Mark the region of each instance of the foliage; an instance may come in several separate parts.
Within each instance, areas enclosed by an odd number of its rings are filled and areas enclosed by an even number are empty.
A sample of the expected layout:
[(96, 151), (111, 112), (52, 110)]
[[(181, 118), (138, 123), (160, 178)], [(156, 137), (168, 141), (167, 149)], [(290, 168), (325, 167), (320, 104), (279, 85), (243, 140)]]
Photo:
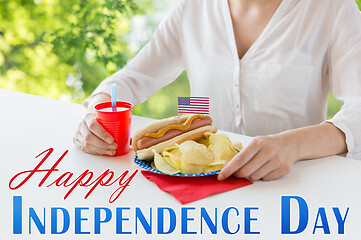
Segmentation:
[[(129, 37), (131, 30), (130, 21), (134, 15), (156, 15), (154, 5), (165, 5), (167, 1), (159, 0), (18, 0), (0, 0), (0, 87), (33, 94), (80, 103), (93, 91), (100, 81), (122, 67), (149, 38), (150, 33), (135, 50), (130, 48), (134, 41)], [(160, 118), (177, 114), (177, 100), (173, 93), (177, 91), (177, 96), (189, 96), (190, 90), (185, 72), (178, 79), (168, 86), (160, 90), (144, 103), (136, 106), (134, 110), (135, 114), (156, 118)], [(340, 103), (330, 95), (328, 116), (332, 117), (340, 108)], [(157, 21), (146, 21), (151, 33), (157, 25)], [(358, 4), (361, 10), (361, 0), (356, 0)]]
[(101, 80), (123, 66), (133, 53), (128, 50), (128, 44), (124, 39), (129, 30), (129, 20), (132, 15), (142, 13), (151, 6), (149, 1), (137, 1), (142, 4), (141, 8), (132, 0), (37, 0), (33, 1), (25, 0), (13, 0), (11, 1), (1, 1), (0, 9), (0, 87), (16, 90), (48, 97), (61, 98), (78, 102), (91, 93)]

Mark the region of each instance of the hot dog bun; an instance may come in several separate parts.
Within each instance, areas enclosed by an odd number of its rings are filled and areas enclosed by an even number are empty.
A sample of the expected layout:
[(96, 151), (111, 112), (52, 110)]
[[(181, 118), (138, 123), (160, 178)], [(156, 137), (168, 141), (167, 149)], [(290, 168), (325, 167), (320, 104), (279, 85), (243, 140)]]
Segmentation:
[(154, 122), (140, 129), (133, 135), (132, 140), (132, 146), (133, 150), (137, 153), (139, 159), (144, 160), (148, 160), (153, 159), (154, 153), (151, 151), (154, 150), (159, 153), (164, 149), (168, 147), (174, 146), (176, 144), (180, 144), (188, 140), (197, 140), (203, 137), (205, 132), (209, 132), (216, 133), (218, 129), (213, 125), (209, 125), (203, 126), (187, 132), (185, 132), (178, 136), (172, 138), (168, 140), (163, 141), (150, 147), (143, 149), (138, 149), (137, 143), (139, 139), (143, 138), (147, 133), (153, 133), (158, 131), (158, 130), (168, 126), (173, 125), (184, 124), (188, 118), (194, 115), (183, 115), (179, 117), (178, 116), (160, 120)]

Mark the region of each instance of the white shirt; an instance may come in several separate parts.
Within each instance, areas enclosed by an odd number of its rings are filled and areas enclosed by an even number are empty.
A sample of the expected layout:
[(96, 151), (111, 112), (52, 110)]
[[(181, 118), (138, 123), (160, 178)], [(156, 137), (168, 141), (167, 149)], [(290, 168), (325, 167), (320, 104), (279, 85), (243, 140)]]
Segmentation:
[(330, 121), (345, 133), (349, 157), (361, 158), (361, 15), (354, 0), (283, 0), (265, 29), (240, 61), (238, 56), (229, 8), (227, 0), (185, 0), (159, 25), (151, 41), (125, 67), (102, 82), (92, 95), (102, 92), (110, 94), (111, 84), (116, 82), (119, 99), (138, 104), (146, 100), (160, 88), (172, 82), (185, 69), (190, 82), (192, 96), (210, 96), (210, 114), (217, 128), (251, 136), (272, 134), (287, 130), (320, 123), (326, 120), (327, 110), (327, 95), (330, 90), (344, 104), (342, 108)]

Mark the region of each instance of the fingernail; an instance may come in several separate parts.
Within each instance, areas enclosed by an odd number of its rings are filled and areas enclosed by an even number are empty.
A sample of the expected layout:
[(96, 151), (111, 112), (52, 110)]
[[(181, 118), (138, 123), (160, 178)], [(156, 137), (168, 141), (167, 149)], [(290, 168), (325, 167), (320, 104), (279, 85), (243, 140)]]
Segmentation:
[(113, 139), (112, 137), (107, 137), (106, 140), (107, 143), (112, 144), (114, 140)]
[(223, 181), (224, 179), (223, 175), (219, 174), (218, 175), (217, 177), (218, 181)]
[(111, 156), (114, 155), (114, 152), (110, 150), (108, 150), (107, 149), (106, 154)]
[(108, 148), (113, 149), (117, 149), (117, 145), (116, 144), (112, 144), (108, 146), (110, 147)]

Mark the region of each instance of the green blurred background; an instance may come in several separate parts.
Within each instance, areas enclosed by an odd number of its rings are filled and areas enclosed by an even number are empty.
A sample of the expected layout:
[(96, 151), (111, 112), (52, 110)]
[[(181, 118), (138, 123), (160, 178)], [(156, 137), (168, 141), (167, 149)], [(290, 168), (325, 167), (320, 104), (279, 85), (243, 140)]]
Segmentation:
[[(0, 0), (0, 88), (8, 89), (72, 102), (81, 103), (96, 87), (102, 80), (124, 66), (150, 39), (154, 30), (170, 9), (176, 5), (180, 0), (32, 0)], [(172, 93), (177, 92), (177, 96), (189, 96), (190, 92), (188, 80), (184, 71), (173, 83), (158, 91), (148, 100), (134, 108), (134, 114), (154, 118), (162, 118), (177, 115), (177, 97)], [(332, 117), (342, 106), (330, 93), (329, 98), (328, 118)], [(361, 0), (356, 0), (360, 8), (361, 8)]]

